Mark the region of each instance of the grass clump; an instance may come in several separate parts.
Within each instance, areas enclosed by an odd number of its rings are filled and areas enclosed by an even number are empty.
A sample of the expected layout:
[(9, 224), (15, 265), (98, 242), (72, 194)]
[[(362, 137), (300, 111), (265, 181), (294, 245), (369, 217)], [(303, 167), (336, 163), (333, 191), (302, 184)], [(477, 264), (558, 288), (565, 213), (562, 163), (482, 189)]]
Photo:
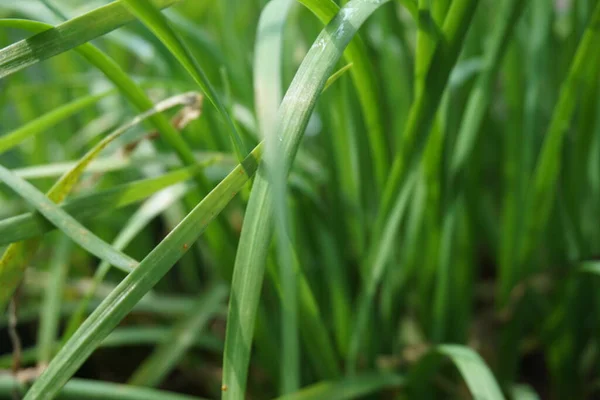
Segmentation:
[(0, 4), (0, 307), (5, 318), (0, 319), (0, 398), (255, 399), (452, 398), (502, 399), (509, 398), (587, 399), (597, 395), (599, 305), (597, 295), (600, 241), (600, 105), (600, 1), (542, 2), (471, 0), (233, 1), (122, 0), (93, 4), (77, 0), (41, 0), (34, 6)]

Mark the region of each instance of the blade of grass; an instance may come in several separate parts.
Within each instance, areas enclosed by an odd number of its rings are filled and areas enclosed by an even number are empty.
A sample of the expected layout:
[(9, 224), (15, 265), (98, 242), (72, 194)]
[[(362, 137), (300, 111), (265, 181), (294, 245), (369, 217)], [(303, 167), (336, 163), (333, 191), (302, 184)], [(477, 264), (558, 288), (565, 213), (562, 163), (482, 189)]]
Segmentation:
[[(140, 167), (152, 166), (175, 167), (180, 165), (176, 155), (171, 153), (161, 153), (159, 154), (134, 154), (130, 155), (124, 154), (116, 154), (112, 156), (103, 157), (99, 157), (91, 163), (85, 170), (89, 173), (98, 173), (102, 174)], [(59, 162), (13, 169), (16, 175), (27, 180), (48, 178), (53, 177), (59, 177), (71, 169), (76, 165), (77, 161), (65, 161)], [(235, 158), (224, 153), (214, 152), (193, 152), (198, 163), (209, 165), (211, 163), (232, 168), (236, 165)]]
[(455, 183), (456, 176), (464, 169), (475, 143), (482, 124), (483, 119), (491, 101), (493, 92), (492, 90), (494, 81), (516, 24), (524, 8), (526, 3), (518, 0), (509, 0), (502, 3), (493, 30), (490, 34), (490, 41), (484, 56), (484, 66), (470, 95), (467, 104), (461, 123), (450, 166), (451, 183)]
[[(153, 389), (134, 387), (116, 383), (103, 382), (95, 380), (73, 379), (65, 385), (65, 386), (58, 395), (56, 399), (65, 400), (202, 400), (202, 398)], [(26, 385), (25, 385), (10, 375), (0, 375), (0, 394), (10, 396), (14, 395), (16, 389), (21, 393), (26, 391)]]
[(409, 383), (415, 391), (412, 395), (417, 396), (434, 395), (431, 391), (433, 388), (431, 381), (439, 365), (444, 358), (448, 358), (456, 367), (465, 381), (472, 397), (476, 399), (487, 400), (504, 400), (504, 397), (490, 370), (485, 363), (477, 353), (468, 347), (457, 345), (441, 345), (434, 348), (413, 368), (409, 377)]
[[(354, 66), (350, 72), (358, 97), (365, 120), (371, 155), (377, 190), (382, 190), (390, 163), (389, 148), (383, 128), (384, 124), (379, 111), (377, 96), (378, 90), (375, 76), (366, 47), (358, 35), (350, 43), (344, 53), (344, 58)], [(306, 7), (324, 24), (328, 24), (339, 11), (339, 7), (333, 0), (297, 0)]]
[[(266, 5), (260, 16), (255, 45), (254, 72), (255, 98), (258, 124), (261, 137), (265, 138), (267, 144), (276, 142), (277, 115), (272, 111), (279, 108), (282, 96), (281, 81), (281, 66), (283, 31), (284, 24), (291, 5), (291, 0), (275, 0)], [(282, 222), (277, 225), (277, 253), (280, 269), (279, 273), (281, 285), (281, 302), (282, 314), (280, 326), (281, 332), (281, 362), (280, 367), (281, 393), (285, 394), (297, 391), (300, 386), (298, 327), (297, 286), (290, 245), (288, 247), (289, 217), (285, 211), (285, 198), (281, 198), (279, 204), (284, 207), (275, 207), (278, 212), (277, 220)]]
[(105, 97), (115, 92), (113, 90), (99, 94), (86, 96), (75, 100), (69, 103), (55, 109), (34, 120), (29, 122), (10, 132), (0, 135), (0, 154), (16, 146), (26, 139), (39, 134), (68, 118), (79, 111), (96, 103)]
[(50, 282), (47, 286), (44, 293), (43, 305), (40, 309), (40, 324), (38, 332), (38, 365), (45, 366), (49, 362), (53, 355), (54, 349), (54, 344), (58, 335), (60, 319), (60, 311), (64, 287), (69, 268), (69, 259), (72, 243), (66, 236), (61, 236), (58, 241), (49, 267), (50, 271)]
[(201, 88), (211, 102), (218, 110), (225, 120), (229, 130), (231, 140), (239, 162), (242, 162), (247, 154), (248, 150), (237, 130), (232, 119), (220, 98), (210, 83), (203, 70), (181, 39), (173, 30), (165, 18), (149, 0), (124, 0), (127, 5), (131, 10), (163, 43), (192, 77)]
[[(33, 21), (10, 19), (0, 20), (0, 27), (12, 27), (40, 32), (32, 37), (20, 41), (0, 50), (0, 79), (35, 64), (67, 51), (114, 30), (125, 24), (135, 20), (135, 18), (124, 5), (122, 0), (117, 0), (75, 18), (69, 20), (55, 27)], [(181, 0), (152, 0), (156, 7), (166, 8)]]
[(519, 264), (525, 262), (540, 234), (547, 222), (550, 212), (554, 197), (551, 195), (555, 188), (561, 164), (561, 152), (563, 139), (566, 133), (576, 107), (580, 85), (586, 84), (588, 60), (596, 58), (592, 56), (597, 49), (596, 45), (600, 40), (600, 4), (597, 4), (589, 21), (585, 32), (580, 42), (566, 78), (562, 85), (558, 102), (555, 107), (534, 172), (530, 189), (530, 201), (526, 217), (525, 230), (519, 254)]
[(322, 399), (335, 400), (342, 400), (358, 398), (390, 388), (395, 388), (404, 384), (404, 380), (402, 376), (391, 374), (382, 374), (375, 373), (361, 375), (333, 382), (320, 382), (305, 388), (295, 393), (288, 395), (279, 397), (275, 400), (318, 400)]
[(194, 343), (197, 336), (202, 333), (211, 318), (219, 309), (228, 292), (227, 288), (222, 284), (209, 290), (195, 301), (187, 314), (178, 321), (164, 337), (161, 344), (141, 364), (133, 373), (127, 383), (138, 386), (158, 386), (177, 364), (185, 353)]
[(405, 175), (418, 160), (428, 132), (433, 120), (451, 71), (459, 55), (464, 38), (478, 4), (478, 0), (458, 0), (452, 2), (442, 28), (442, 34), (431, 58), (423, 90), (419, 92), (411, 107), (408, 118), (392, 168), (386, 183), (381, 206), (378, 212), (374, 230), (376, 234), (382, 231), (392, 204), (398, 193)]
[(371, 267), (370, 274), (362, 289), (357, 302), (357, 311), (352, 330), (346, 368), (349, 374), (355, 374), (359, 355), (371, 313), (374, 300), (380, 280), (384, 275), (386, 265), (389, 263), (389, 257), (395, 244), (397, 243), (397, 233), (401, 221), (406, 211), (409, 199), (414, 189), (416, 182), (416, 175), (409, 177), (407, 182), (399, 196), (389, 217), (392, 222), (386, 225), (386, 229), (381, 235), (380, 242), (377, 246), (379, 251), (371, 253), (371, 258), (368, 263)]
[[(280, 183), (287, 175), (299, 146), (301, 138), (317, 99), (330, 73), (341, 56), (343, 50), (364, 20), (384, 2), (373, 3), (361, 0), (356, 0), (348, 3), (337, 16), (320, 34), (304, 59), (282, 102), (278, 115), (275, 143), (268, 144), (273, 163), (266, 172), (264, 163), (260, 166), (250, 197), (243, 226), (234, 269), (227, 327), (223, 372), (223, 399), (241, 399), (245, 393), (252, 338), (272, 230), (273, 206), (273, 188), (285, 192), (285, 185)], [(279, 173), (274, 185), (267, 176), (274, 173)], [(285, 199), (285, 193), (279, 193), (279, 199)]]
[(245, 185), (249, 178), (245, 171), (254, 172), (261, 154), (261, 147), (257, 146), (245, 161), (245, 166), (238, 166), (202, 200), (170, 234), (148, 255), (132, 273), (128, 274), (81, 326), (55, 357), (44, 372), (36, 381), (25, 396), (25, 400), (41, 399), (53, 397), (101, 342), (154, 285), (160, 280), (188, 249), (191, 243), (197, 240), (206, 227), (222, 210), (236, 193)]
[[(82, 247), (101, 259), (106, 260), (117, 267), (128, 272), (138, 265), (137, 261), (113, 248), (107, 243), (95, 235), (71, 216), (65, 212), (51, 200), (33, 186), (14, 175), (11, 171), (0, 165), (0, 180), (2, 181), (26, 201), (37, 209), (42, 215), (59, 229)], [(5, 253), (3, 258), (4, 262), (3, 266), (8, 269), (2, 271), (2, 275), (14, 276), (16, 274), (9, 268), (5, 264), (14, 259), (11, 253)], [(6, 290), (11, 288), (2, 287), (2, 298), (9, 298), (12, 294), (13, 290)]]
[[(79, 220), (87, 220), (110, 210), (121, 208), (139, 201), (167, 187), (189, 179), (201, 172), (208, 163), (180, 169), (155, 178), (151, 178), (120, 185), (110, 189), (78, 197), (61, 204), (61, 208), (67, 213)], [(42, 216), (37, 213), (27, 213), (8, 218), (0, 221), (0, 246), (35, 237), (55, 229), (55, 227)]]

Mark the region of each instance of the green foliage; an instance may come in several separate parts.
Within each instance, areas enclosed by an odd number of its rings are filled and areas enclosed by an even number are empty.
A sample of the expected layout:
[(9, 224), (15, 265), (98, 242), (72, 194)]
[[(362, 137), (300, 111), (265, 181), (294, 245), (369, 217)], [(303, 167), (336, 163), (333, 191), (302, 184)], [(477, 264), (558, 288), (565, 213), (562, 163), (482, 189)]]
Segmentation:
[(16, 375), (0, 373), (0, 398), (49, 399), (234, 399), (472, 398), (495, 400), (545, 397), (584, 399), (597, 395), (600, 247), (600, 0), (558, 2), (506, 0), (297, 0), (119, 0), (98, 3), (79, 0), (33, 0), (0, 4), (0, 252), (0, 338), (0, 368), (13, 368)]

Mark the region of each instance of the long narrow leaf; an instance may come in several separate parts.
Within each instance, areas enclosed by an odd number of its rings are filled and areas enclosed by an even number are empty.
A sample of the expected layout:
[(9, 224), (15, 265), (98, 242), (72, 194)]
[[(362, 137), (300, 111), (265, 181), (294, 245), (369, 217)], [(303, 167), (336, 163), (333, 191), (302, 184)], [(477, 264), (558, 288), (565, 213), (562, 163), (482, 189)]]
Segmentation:
[[(71, 216), (65, 212), (46, 196), (29, 183), (19, 178), (9, 170), (0, 165), (0, 179), (24, 199), (33, 206), (48, 220), (68, 236), (82, 247), (101, 259), (105, 260), (127, 272), (131, 271), (139, 263), (130, 257), (114, 249), (107, 243), (92, 233)], [(12, 276), (14, 274), (10, 271), (2, 271)], [(3, 287), (3, 292), (7, 289)]]

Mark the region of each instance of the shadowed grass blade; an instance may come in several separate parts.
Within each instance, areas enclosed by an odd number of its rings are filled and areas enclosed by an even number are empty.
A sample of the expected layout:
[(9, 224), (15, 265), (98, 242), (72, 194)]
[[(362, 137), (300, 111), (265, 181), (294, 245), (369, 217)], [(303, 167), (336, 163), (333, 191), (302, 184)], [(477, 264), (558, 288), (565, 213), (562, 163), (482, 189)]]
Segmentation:
[[(105, 400), (203, 400), (197, 397), (163, 391), (154, 389), (134, 387), (121, 384), (97, 381), (98, 380), (71, 379), (61, 391), (57, 398), (63, 400), (82, 400), (86, 399)], [(5, 395), (12, 396), (15, 392), (15, 387), (20, 392), (25, 392), (27, 387), (10, 375), (0, 375), (0, 395)]]
[(220, 308), (227, 295), (228, 291), (225, 286), (219, 285), (198, 298), (190, 308), (189, 313), (182, 317), (165, 336), (161, 344), (152, 353), (134, 372), (128, 383), (132, 385), (143, 386), (158, 386), (161, 382), (175, 367), (185, 353), (194, 344), (196, 339), (205, 329), (210, 319)]
[(443, 358), (448, 358), (456, 367), (465, 381), (473, 398), (483, 400), (504, 400), (504, 397), (490, 370), (480, 356), (474, 351), (468, 347), (456, 345), (441, 345), (431, 350), (417, 365), (411, 372), (409, 377), (411, 387), (415, 389), (415, 393), (410, 393), (414, 396), (429, 396), (433, 395), (433, 391), (432, 379)]
[(40, 323), (37, 342), (39, 350), (38, 355), (38, 365), (45, 366), (53, 356), (54, 344), (58, 336), (60, 323), (60, 311), (63, 293), (64, 288), (69, 269), (69, 258), (72, 247), (72, 243), (67, 236), (61, 236), (58, 241), (49, 266), (50, 281), (45, 290), (42, 303), (43, 305), (40, 309)]
[(319, 400), (323, 399), (332, 400), (338, 400), (357, 399), (387, 388), (394, 388), (404, 384), (404, 380), (401, 376), (390, 374), (365, 374), (334, 382), (321, 382), (302, 389), (296, 393), (280, 397), (275, 400)]

